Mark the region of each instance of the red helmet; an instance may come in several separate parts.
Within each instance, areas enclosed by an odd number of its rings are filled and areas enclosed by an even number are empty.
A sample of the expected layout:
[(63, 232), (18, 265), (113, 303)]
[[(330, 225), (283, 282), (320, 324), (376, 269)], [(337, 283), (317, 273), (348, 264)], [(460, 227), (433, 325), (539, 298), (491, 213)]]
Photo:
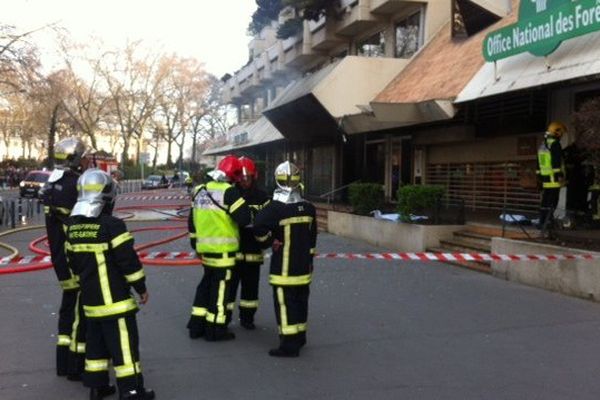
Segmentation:
[(237, 182), (241, 175), (242, 170), (242, 166), (238, 158), (232, 155), (226, 155), (219, 163), (217, 169), (223, 172), (227, 177), (230, 182)]
[(253, 160), (247, 157), (243, 156), (239, 158), (239, 161), (241, 165), (241, 173), (242, 177), (250, 177), (254, 179), (258, 179), (258, 171), (255, 164)]

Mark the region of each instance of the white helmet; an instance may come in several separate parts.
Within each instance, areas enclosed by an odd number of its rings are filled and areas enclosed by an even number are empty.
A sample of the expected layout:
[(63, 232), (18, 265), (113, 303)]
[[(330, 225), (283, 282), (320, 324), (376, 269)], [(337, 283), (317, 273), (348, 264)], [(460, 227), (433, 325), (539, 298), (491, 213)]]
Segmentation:
[(78, 190), (78, 198), (70, 216), (98, 217), (107, 204), (111, 206), (114, 204), (117, 186), (112, 177), (105, 172), (99, 169), (88, 169), (79, 177), (77, 186)]
[(274, 192), (273, 196), (273, 200), (288, 204), (297, 203), (303, 201), (301, 194), (301, 190), (302, 186), (300, 178), (300, 171), (296, 165), (288, 161), (286, 161), (278, 165), (275, 171), (275, 180), (278, 187)]
[(82, 158), (87, 154), (87, 147), (84, 142), (77, 138), (72, 137), (61, 140), (54, 145), (54, 156), (57, 166), (64, 168), (69, 168), (74, 170), (79, 169)]
[(288, 161), (286, 161), (278, 165), (275, 171), (275, 178), (277, 186), (282, 189), (290, 191), (299, 187), (301, 183), (300, 178), (300, 171), (296, 165)]

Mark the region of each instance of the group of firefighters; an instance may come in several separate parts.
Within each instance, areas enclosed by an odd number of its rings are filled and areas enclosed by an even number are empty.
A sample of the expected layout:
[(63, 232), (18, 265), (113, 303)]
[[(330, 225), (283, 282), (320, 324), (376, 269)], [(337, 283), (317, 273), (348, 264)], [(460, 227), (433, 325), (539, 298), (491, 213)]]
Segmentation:
[[(149, 298), (142, 265), (135, 250), (133, 237), (122, 220), (112, 215), (118, 186), (111, 176), (101, 170), (89, 167), (85, 144), (80, 139), (70, 138), (55, 144), (55, 157), (57, 164), (41, 194), (46, 217), (46, 226), (52, 262), (63, 292), (59, 314), (56, 359), (57, 374), (76, 381), (82, 380), (90, 390), (90, 400), (97, 400), (116, 393), (116, 388), (109, 384), (108, 368), (111, 361), (115, 372), (120, 399), (154, 399), (155, 393), (145, 387), (140, 367), (136, 315), (138, 303), (145, 304)], [(230, 155), (223, 158), (215, 169), (209, 173), (210, 180), (194, 188), (188, 224), (191, 246), (201, 259), (204, 273), (197, 287), (187, 328), (191, 339), (203, 338), (209, 342), (235, 339), (235, 334), (228, 329), (240, 285), (239, 317), (241, 326), (249, 330), (255, 329), (254, 318), (258, 305), (259, 274), (265, 248), (272, 248), (269, 282), (273, 288), (273, 298), (279, 334), (279, 345), (268, 353), (276, 357), (297, 357), (306, 340), (309, 288), (311, 281), (317, 234), (315, 207), (302, 198), (302, 187), (299, 169), (289, 161), (281, 164), (275, 169), (275, 180), (278, 187), (271, 197), (257, 187), (258, 169), (251, 158)], [(552, 122), (537, 153), (543, 190), (539, 225), (544, 225), (557, 205), (560, 189), (565, 183), (565, 165), (560, 139), (567, 129), (561, 122)], [(592, 213), (596, 218), (600, 186), (592, 186)], [(131, 294), (131, 288), (140, 296), (137, 302)]]
[[(52, 262), (63, 292), (59, 314), (56, 359), (57, 374), (70, 380), (81, 381), (90, 389), (90, 400), (98, 400), (116, 393), (117, 388), (109, 383), (108, 366), (112, 362), (120, 399), (155, 399), (155, 393), (145, 387), (140, 364), (136, 315), (138, 303), (145, 304), (149, 297), (142, 265), (134, 248), (134, 239), (122, 220), (112, 215), (118, 186), (111, 176), (99, 169), (89, 168), (84, 142), (71, 137), (55, 144), (56, 167), (41, 193)], [(258, 306), (259, 271), (265, 248), (272, 248), (269, 281), (272, 287), (280, 344), (268, 353), (275, 357), (297, 357), (306, 340), (309, 288), (311, 280), (317, 235), (315, 207), (302, 198), (302, 187), (299, 168), (289, 162), (281, 163), (275, 170), (276, 189), (271, 197), (257, 187), (258, 170), (251, 158), (230, 156), (223, 157), (217, 168), (209, 173), (210, 180), (194, 188), (188, 224), (191, 244), (201, 260), (204, 273), (196, 291), (187, 328), (191, 339), (203, 338), (210, 342), (235, 339), (234, 334), (228, 330), (236, 300), (237, 288), (241, 286), (239, 309), (240, 326), (250, 330), (255, 329), (254, 316)], [(131, 294), (131, 288), (140, 296), (137, 302)]]

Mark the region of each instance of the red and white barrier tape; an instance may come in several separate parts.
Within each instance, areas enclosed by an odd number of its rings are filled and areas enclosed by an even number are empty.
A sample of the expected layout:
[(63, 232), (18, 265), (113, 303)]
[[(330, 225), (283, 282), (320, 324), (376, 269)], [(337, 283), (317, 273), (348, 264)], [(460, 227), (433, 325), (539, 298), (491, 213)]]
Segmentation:
[(17, 265), (25, 265), (34, 263), (45, 262), (50, 262), (51, 260), (50, 256), (46, 255), (29, 255), (31, 256), (26, 256), (4, 257), (0, 258), (0, 266)]
[(184, 195), (159, 195), (151, 196), (153, 195), (134, 196), (122, 195), (117, 198), (117, 200), (122, 201), (134, 201), (157, 200), (190, 200), (190, 196)]
[[(476, 253), (443, 253), (421, 252), (406, 252), (402, 253), (319, 253), (314, 258), (321, 259), (327, 258), (346, 259), (393, 260), (400, 261), (551, 261), (574, 260), (593, 260), (600, 259), (600, 255), (584, 254), (537, 255), (514, 255), (498, 254)], [(197, 258), (196, 253), (192, 252), (142, 252), (138, 253), (141, 258), (147, 260), (192, 260)], [(50, 262), (50, 256), (19, 256), (11, 258), (7, 257), (0, 258), (0, 266), (6, 266), (14, 264), (23, 265), (41, 262)]]

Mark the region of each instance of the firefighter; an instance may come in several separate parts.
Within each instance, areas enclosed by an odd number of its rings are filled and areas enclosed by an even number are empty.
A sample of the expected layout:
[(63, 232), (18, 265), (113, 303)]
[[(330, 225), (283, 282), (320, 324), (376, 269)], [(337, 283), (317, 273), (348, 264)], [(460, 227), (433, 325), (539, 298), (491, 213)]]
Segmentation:
[(142, 305), (148, 301), (144, 271), (134, 248), (134, 241), (124, 222), (112, 215), (117, 186), (109, 174), (98, 169), (89, 169), (78, 180), (79, 195), (68, 222), (66, 232), (67, 238), (65, 246), (69, 267), (80, 277), (81, 291), (81, 300), (87, 322), (87, 339), (85, 363), (84, 384), (90, 388), (90, 400), (101, 399), (115, 392), (115, 386), (109, 385), (108, 366), (111, 359), (119, 389), (120, 399), (139, 400), (154, 399), (154, 391), (145, 389), (139, 361), (138, 332), (135, 314), (138, 310), (138, 304), (129, 291), (133, 288), (139, 294)]
[(269, 355), (277, 357), (297, 357), (301, 348), (306, 344), (309, 286), (311, 281), (317, 234), (315, 206), (302, 199), (299, 168), (289, 162), (284, 162), (275, 169), (275, 177), (278, 188), (274, 191), (273, 200), (256, 215), (253, 228), (256, 239), (266, 247), (271, 246), (273, 251), (270, 268), (269, 281), (273, 288), (276, 319), (278, 324), (280, 342), (279, 347), (269, 350)]
[[(259, 303), (258, 298), (260, 267), (264, 260), (260, 244), (255, 239), (251, 225), (240, 228), (240, 253), (232, 274), (228, 307), (228, 317), (230, 318), (235, 305), (238, 285), (240, 285), (239, 317), (241, 326), (249, 330), (255, 329), (254, 318)], [(258, 171), (253, 160), (247, 157), (240, 157), (241, 171), (241, 178), (236, 186), (250, 209), (252, 220), (255, 214), (266, 205), (270, 200), (266, 192), (257, 188)]]
[(68, 267), (64, 250), (65, 239), (64, 226), (71, 211), (77, 200), (77, 180), (82, 171), (87, 167), (89, 161), (86, 155), (86, 146), (81, 140), (74, 138), (67, 138), (56, 143), (54, 148), (56, 165), (40, 194), (40, 198), (44, 205), (45, 222), (52, 263), (62, 291), (62, 297), (59, 311), (56, 356), (56, 371), (58, 376), (66, 376), (70, 380), (80, 380), (84, 365), (85, 341), (85, 324), (82, 320), (83, 316), (82, 309), (79, 304), (79, 284), (77, 278)]
[(229, 297), (228, 291), (239, 248), (240, 237), (239, 228), (247, 225), (250, 221), (250, 211), (245, 201), (234, 184), (240, 178), (241, 166), (237, 157), (230, 155), (223, 158), (216, 169), (210, 172), (209, 176), (212, 180), (195, 188), (192, 200), (192, 207), (188, 221), (191, 245), (201, 258), (204, 271), (203, 276), (197, 288), (193, 304), (191, 316), (187, 326), (190, 338), (195, 339), (203, 336), (208, 341), (234, 340), (235, 335), (227, 329), (227, 304)]
[(567, 129), (563, 123), (555, 121), (549, 124), (547, 131), (544, 136), (544, 139), (538, 150), (538, 162), (539, 168), (538, 172), (541, 178), (542, 190), (542, 196), (539, 221), (539, 226), (543, 229), (546, 224), (547, 219), (551, 218), (558, 204), (559, 198), (560, 188), (564, 185), (565, 169), (563, 161), (563, 153), (560, 140)]

